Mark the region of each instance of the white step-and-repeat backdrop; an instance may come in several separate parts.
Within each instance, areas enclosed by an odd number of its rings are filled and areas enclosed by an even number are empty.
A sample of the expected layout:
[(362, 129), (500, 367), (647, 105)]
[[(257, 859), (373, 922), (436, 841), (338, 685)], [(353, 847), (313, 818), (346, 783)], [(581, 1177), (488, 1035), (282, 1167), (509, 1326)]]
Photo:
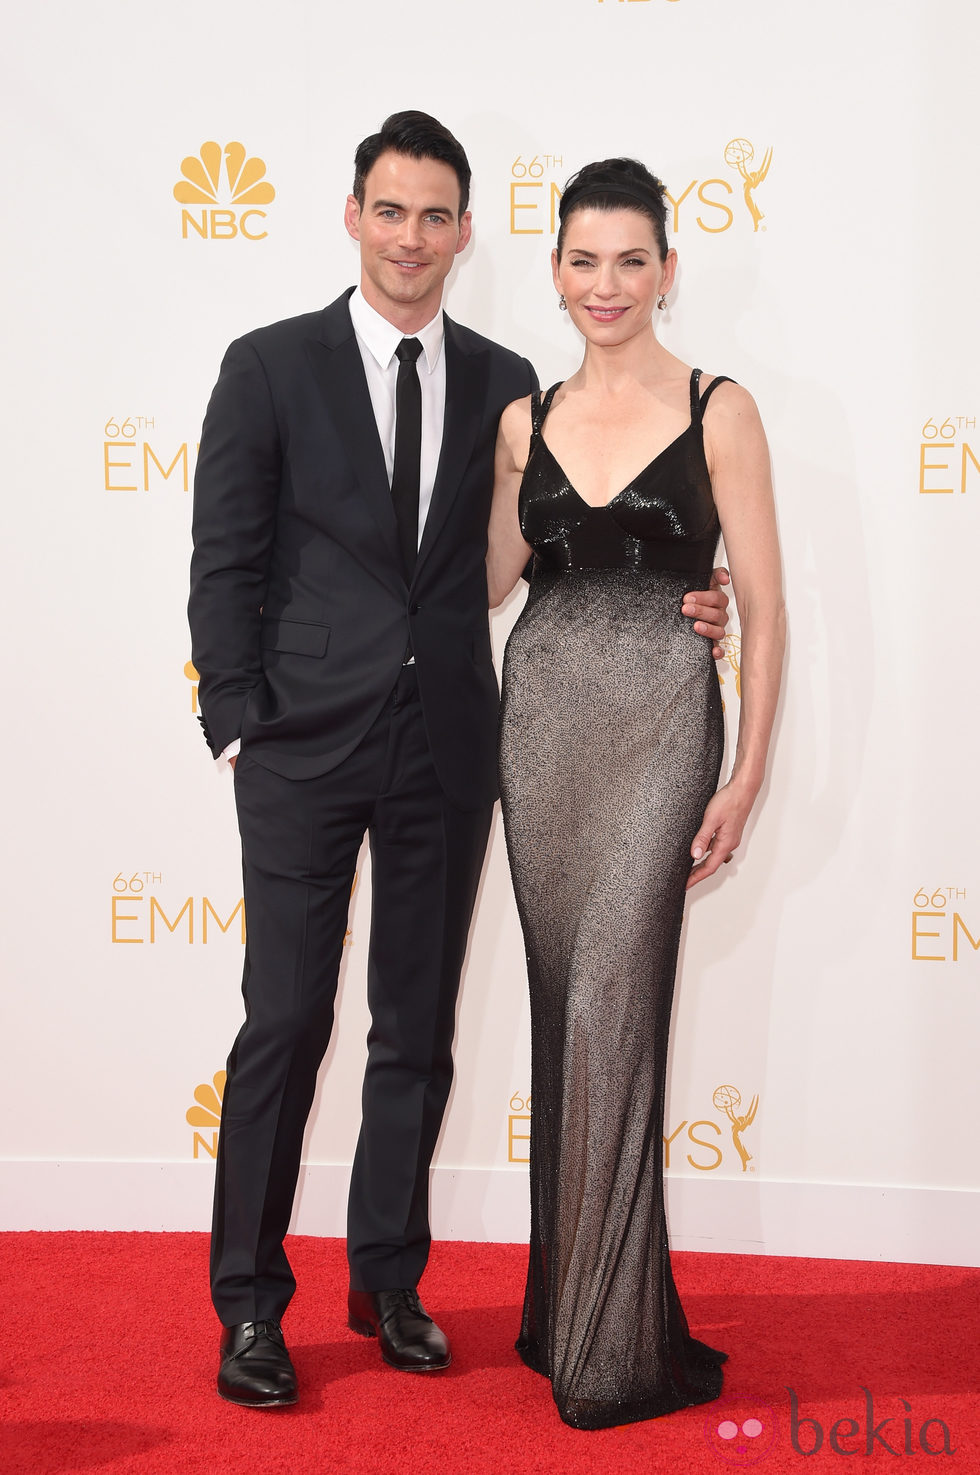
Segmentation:
[[(200, 734), (185, 615), (191, 483), (202, 414), (226, 342), (252, 326), (325, 304), (357, 277), (357, 255), (341, 224), (354, 145), (394, 109), (419, 106), (440, 116), (466, 144), (474, 170), (474, 240), (454, 271), (446, 304), (454, 317), (530, 356), (546, 384), (575, 368), (582, 345), (555, 303), (548, 264), (560, 188), (590, 158), (633, 153), (667, 179), (681, 275), (660, 328), (669, 347), (690, 362), (734, 377), (755, 392), (771, 437), (791, 622), (788, 675), (768, 793), (743, 853), (689, 908), (675, 1021), (664, 1155), (675, 1244), (977, 1264), (980, 1241), (976, 1094), (980, 999), (980, 865), (976, 846), (974, 649), (980, 464), (974, 70), (980, 27), (974, 5), (831, 0), (817, 9), (764, 0), (498, 0), (491, 8), (432, 0), (420, 5), (213, 4), (53, 3), (10, 18), (5, 42), (5, 417), (8, 640), (23, 629), (28, 643), (10, 662), (5, 724), (2, 1224), (12, 1227), (206, 1227), (225, 1056), (238, 1026), (244, 914), (230, 777), (212, 764)], [(432, 1179), (438, 1235), (517, 1240), (526, 1232), (529, 1063), (523, 955), (497, 822), (460, 1002), (456, 1084)], [(296, 1227), (340, 1234), (367, 1029), (364, 984), (371, 879), (365, 858), (353, 896), (337, 1027), (310, 1131)], [(719, 669), (728, 718), (738, 714), (738, 634)], [(493, 621), (498, 654), (517, 611), (516, 601)]]

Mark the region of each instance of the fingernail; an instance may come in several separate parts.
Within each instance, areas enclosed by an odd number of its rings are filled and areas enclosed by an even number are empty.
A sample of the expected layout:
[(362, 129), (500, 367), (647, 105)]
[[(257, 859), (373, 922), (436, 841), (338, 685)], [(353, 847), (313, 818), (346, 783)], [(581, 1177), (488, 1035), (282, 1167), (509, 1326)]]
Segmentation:
[(695, 860), (699, 860), (702, 856), (704, 852), (700, 846), (696, 846), (693, 851), (693, 856)]

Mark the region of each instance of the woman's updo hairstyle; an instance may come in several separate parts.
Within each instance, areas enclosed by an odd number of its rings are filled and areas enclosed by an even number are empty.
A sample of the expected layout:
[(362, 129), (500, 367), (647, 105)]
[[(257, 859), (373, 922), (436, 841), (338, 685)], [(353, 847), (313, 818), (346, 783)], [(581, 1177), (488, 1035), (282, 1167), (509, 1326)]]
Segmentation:
[(559, 205), (559, 228), (556, 245), (558, 257), (562, 255), (566, 227), (570, 218), (577, 210), (585, 208), (608, 212), (625, 208), (632, 209), (644, 215), (650, 223), (656, 236), (661, 262), (667, 258), (666, 220), (667, 212), (664, 184), (640, 162), (629, 158), (613, 158), (586, 165), (569, 179)]

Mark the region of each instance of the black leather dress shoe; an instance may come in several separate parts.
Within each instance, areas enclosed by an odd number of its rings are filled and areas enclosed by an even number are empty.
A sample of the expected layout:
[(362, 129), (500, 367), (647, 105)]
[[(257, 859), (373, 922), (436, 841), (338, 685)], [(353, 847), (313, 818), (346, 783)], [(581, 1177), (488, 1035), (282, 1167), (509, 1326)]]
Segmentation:
[(291, 1405), (297, 1401), (297, 1387), (295, 1373), (278, 1321), (243, 1322), (224, 1329), (221, 1338), (221, 1364), (217, 1381), (217, 1391), (226, 1400), (243, 1406), (269, 1408)]
[(349, 1291), (348, 1326), (361, 1335), (378, 1337), (383, 1359), (390, 1365), (401, 1370), (422, 1372), (443, 1369), (450, 1365), (451, 1353), (446, 1337), (425, 1312), (414, 1289), (398, 1289), (373, 1292)]

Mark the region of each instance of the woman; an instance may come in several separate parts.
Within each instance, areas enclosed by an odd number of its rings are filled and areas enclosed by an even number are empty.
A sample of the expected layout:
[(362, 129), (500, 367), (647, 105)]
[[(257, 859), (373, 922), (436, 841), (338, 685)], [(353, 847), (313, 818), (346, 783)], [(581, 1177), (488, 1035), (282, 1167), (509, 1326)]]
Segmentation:
[[(511, 635), (504, 663), (500, 780), (508, 849), (528, 957), (532, 1016), (532, 1243), (519, 1351), (528, 1365), (550, 1377), (562, 1419), (580, 1428), (596, 1428), (651, 1417), (719, 1396), (724, 1356), (691, 1337), (671, 1276), (663, 1202), (662, 1135), (668, 1026), (685, 890), (731, 859), (763, 779), (782, 661), (783, 609), (767, 446), (753, 398), (731, 381), (690, 370), (657, 341), (652, 323), (674, 281), (677, 254), (666, 246), (664, 186), (639, 163), (620, 158), (584, 167), (565, 190), (552, 266), (560, 301), (587, 342), (581, 368), (543, 397), (513, 403), (501, 418), (488, 564), (492, 605), (506, 597), (533, 552), (534, 572), (526, 606)], [(742, 691), (738, 741), (731, 777), (716, 793), (723, 743), (720, 692), (709, 645), (680, 613), (685, 591), (706, 581), (720, 530), (723, 534), (742, 625)]]

